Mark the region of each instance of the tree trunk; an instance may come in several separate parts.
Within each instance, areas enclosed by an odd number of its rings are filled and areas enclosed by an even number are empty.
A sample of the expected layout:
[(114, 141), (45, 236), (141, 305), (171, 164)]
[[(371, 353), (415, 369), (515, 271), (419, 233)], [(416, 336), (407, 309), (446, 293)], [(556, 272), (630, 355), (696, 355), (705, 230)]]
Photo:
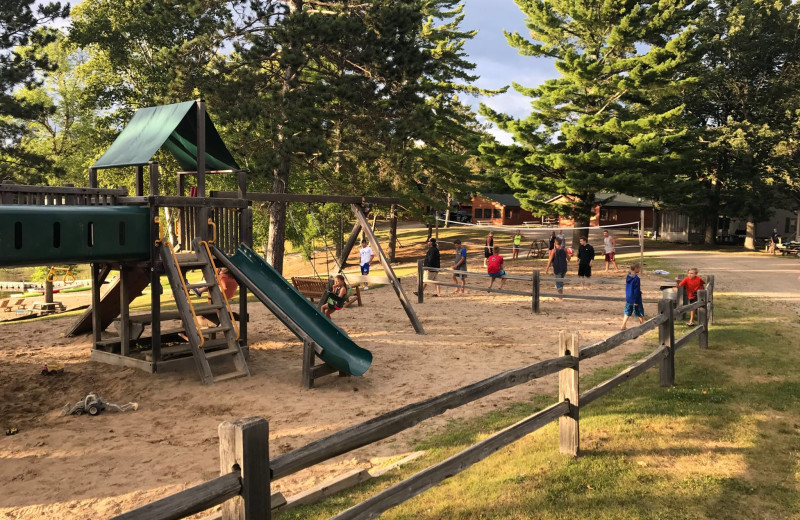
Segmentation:
[(715, 244), (716, 229), (717, 219), (712, 217), (707, 217), (706, 221), (704, 237), (704, 244), (709, 245)]
[(578, 229), (576, 228), (587, 227), (590, 225), (590, 219), (587, 217), (579, 217), (574, 220), (576, 229), (573, 229), (572, 238), (572, 247), (574, 251), (577, 251), (580, 244), (579, 240), (581, 236), (588, 236), (588, 229)]
[(753, 217), (751, 215), (746, 222), (746, 234), (744, 243), (744, 247), (749, 250), (755, 250), (755, 233), (756, 225)]
[(431, 239), (430, 238), (432, 237), (433, 233), (433, 228), (432, 224), (428, 224), (427, 227), (427, 237), (426, 241)]
[(448, 192), (447, 197), (447, 208), (445, 214), (445, 220), (444, 227), (449, 229), (450, 225), (450, 220), (451, 210), (452, 198), (450, 194)]
[(389, 252), (389, 262), (391, 263), (395, 262), (396, 258), (397, 232), (397, 214), (396, 205), (391, 205), (390, 224)]

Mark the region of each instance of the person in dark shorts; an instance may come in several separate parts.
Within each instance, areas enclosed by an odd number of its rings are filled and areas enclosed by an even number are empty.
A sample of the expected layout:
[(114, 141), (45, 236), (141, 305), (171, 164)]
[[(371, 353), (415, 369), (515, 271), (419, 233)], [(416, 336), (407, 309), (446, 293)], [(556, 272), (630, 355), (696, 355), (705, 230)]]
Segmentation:
[(549, 239), (549, 250), (553, 250), (555, 246), (556, 235), (556, 231), (551, 231), (551, 233)]
[(638, 318), (641, 324), (644, 320), (644, 312), (641, 288), (641, 283), (638, 274), (640, 270), (640, 263), (633, 263), (630, 267), (630, 271), (626, 278), (626, 300), (623, 321), (621, 326), (621, 330), (625, 330), (629, 319), (632, 315)]
[[(556, 236), (554, 247), (550, 252), (548, 263), (545, 270), (545, 274), (548, 274), (551, 266), (553, 267), (554, 277), (564, 279), (568, 268), (568, 263), (571, 257), (567, 249), (563, 247), (561, 239)], [(559, 294), (563, 294), (563, 288), (564, 282), (555, 281), (555, 286)]]
[(505, 276), (506, 272), (502, 268), (505, 260), (500, 255), (500, 247), (494, 247), (494, 254), (489, 257), (487, 263), (487, 272), (490, 277), (490, 283), (488, 287), (490, 290), (493, 286), (495, 278), (500, 278), (500, 284), (498, 288), (501, 290), (506, 280)]
[(465, 247), (462, 247), (460, 239), (456, 239), (454, 242), (455, 252), (455, 257), (454, 264), (452, 268), (453, 270), (464, 271), (464, 274), (453, 274), (453, 282), (455, 285), (459, 285), (462, 287), (454, 289), (454, 293), (464, 293), (464, 288), (466, 280), (467, 262), (467, 253)]
[(595, 252), (593, 246), (588, 243), (588, 237), (582, 236), (579, 241), (580, 243), (578, 250), (579, 267), (578, 268), (578, 276), (581, 280), (581, 286), (586, 288), (590, 287), (589, 280), (591, 278), (592, 272), (593, 260), (595, 256)]
[(488, 258), (494, 254), (493, 236), (493, 232), (490, 232), (487, 237), (485, 244), (484, 251), (485, 256), (484, 263), (484, 267), (487, 267)]

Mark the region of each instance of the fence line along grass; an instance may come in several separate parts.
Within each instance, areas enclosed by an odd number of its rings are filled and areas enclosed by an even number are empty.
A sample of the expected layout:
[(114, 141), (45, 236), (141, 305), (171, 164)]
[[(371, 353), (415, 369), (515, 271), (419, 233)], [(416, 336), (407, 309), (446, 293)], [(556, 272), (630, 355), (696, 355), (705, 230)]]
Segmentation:
[[(635, 518), (714, 519), (792, 518), (800, 514), (800, 370), (800, 350), (796, 345), (800, 327), (795, 312), (780, 304), (717, 296), (713, 344), (702, 352), (693, 345), (677, 351), (676, 387), (658, 387), (658, 370), (652, 370), (616, 389), (581, 412), (582, 456), (574, 460), (558, 453), (557, 425), (551, 424), (410, 501), (386, 512), (382, 519), (499, 519), (542, 518), (631, 519)], [(315, 506), (305, 506), (274, 516), (280, 519), (325, 519), (436, 462), (446, 458), (548, 405), (553, 398), (546, 394), (475, 419), (453, 422), (445, 432), (419, 440), (417, 448), (429, 450), (425, 458)], [(587, 389), (619, 372), (626, 364), (597, 370), (581, 380), (581, 388)], [(653, 350), (655, 339), (627, 361), (634, 361)], [(679, 325), (676, 337), (690, 330)]]

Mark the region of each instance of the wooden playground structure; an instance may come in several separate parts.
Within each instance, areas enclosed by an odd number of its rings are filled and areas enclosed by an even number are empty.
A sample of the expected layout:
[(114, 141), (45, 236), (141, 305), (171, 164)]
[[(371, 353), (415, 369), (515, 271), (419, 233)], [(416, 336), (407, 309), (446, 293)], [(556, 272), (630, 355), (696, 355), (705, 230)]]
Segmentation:
[[(66, 332), (70, 336), (92, 332), (92, 359), (105, 363), (130, 367), (153, 373), (170, 364), (193, 358), (203, 384), (248, 375), (248, 287), (304, 342), (303, 386), (312, 387), (316, 378), (333, 372), (350, 373), (323, 360), (327, 346), (320, 345), (291, 314), (270, 302), (275, 295), (259, 290), (240, 278), (246, 276), (228, 259), (242, 248), (249, 250), (253, 242), (253, 202), (349, 203), (356, 220), (341, 256), (343, 266), (360, 233), (367, 235), (391, 285), (417, 334), (425, 331), (366, 218), (373, 204), (397, 205), (397, 198), (247, 192), (247, 173), (237, 166), (211, 121), (202, 100), (140, 109), (106, 153), (88, 171), (88, 187), (28, 186), (0, 183), (0, 212), (4, 216), (0, 234), (15, 246), (0, 253), (0, 266), (61, 264), (91, 262), (92, 305)], [(165, 187), (160, 185), (160, 164), (151, 159), (160, 148), (170, 151), (183, 169), (175, 175), (177, 195), (167, 195)], [(98, 175), (106, 168), (134, 168), (134, 194), (123, 188), (99, 188)], [(238, 304), (234, 309), (222, 289), (218, 271), (222, 266), (238, 274)], [(233, 175), (237, 181), (237, 192), (207, 191), (206, 175)], [(150, 309), (133, 313), (129, 304), (150, 288)], [(162, 309), (163, 275), (168, 279), (176, 309)], [(52, 238), (32, 239), (32, 228), (53, 229)], [(191, 299), (191, 292), (206, 292), (209, 300), (203, 304)], [(187, 272), (200, 272), (200, 282), (188, 282)], [(232, 360), (233, 368), (218, 365), (220, 359)], [(288, 283), (279, 290), (297, 292)], [(100, 288), (107, 282), (110, 288), (102, 295)], [(330, 334), (347, 337), (339, 328)]]

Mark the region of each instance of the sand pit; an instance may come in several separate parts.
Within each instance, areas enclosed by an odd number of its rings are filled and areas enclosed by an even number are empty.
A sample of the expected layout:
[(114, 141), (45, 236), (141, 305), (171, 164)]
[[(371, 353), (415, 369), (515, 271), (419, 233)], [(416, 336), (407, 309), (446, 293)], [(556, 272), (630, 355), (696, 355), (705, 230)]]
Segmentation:
[[(444, 287), (442, 297), (435, 299), (429, 286), (425, 304), (415, 306), (428, 335), (416, 335), (392, 290), (383, 286), (363, 292), (364, 305), (335, 313), (334, 320), (360, 344), (374, 353), (374, 364), (363, 378), (328, 377), (317, 382), (318, 388), (306, 391), (300, 386), (301, 343), (258, 302), (251, 305), (249, 365), (253, 376), (202, 387), (190, 360), (183, 367), (154, 375), (90, 361), (90, 338), (60, 338), (73, 318), (62, 318), (0, 327), (0, 364), (3, 376), (0, 382), (0, 421), (3, 427), (18, 427), (20, 434), (0, 438), (0, 478), (3, 482), (0, 509), (5, 518), (107, 518), (218, 475), (217, 425), (222, 421), (245, 416), (264, 416), (270, 423), (270, 454), (276, 455), (395, 408), (445, 392), (504, 370), (556, 356), (558, 331), (564, 329), (580, 333), (583, 345), (608, 336), (619, 330), (622, 303), (543, 299), (541, 315), (530, 313), (530, 298), (472, 292), (457, 297)], [(369, 467), (372, 457), (397, 455), (413, 449), (413, 441), (443, 427), (449, 419), (475, 416), (538, 392), (556, 394), (556, 375), (491, 396), (423, 423), (399, 435), (274, 483), (273, 489), (290, 495), (353, 467)], [(59, 410), (93, 391), (112, 402), (138, 401), (140, 408), (137, 412), (61, 418)], [(582, 365), (582, 372), (619, 361), (642, 346), (641, 339)], [(41, 365), (49, 359), (66, 363), (66, 374), (55, 377), (40, 376)], [(620, 286), (595, 286), (593, 294), (624, 295)], [(509, 265), (511, 273), (530, 273), (534, 260)], [(409, 295), (416, 285), (414, 277), (402, 281)], [(624, 279), (625, 272), (596, 275), (600, 278)], [(507, 288), (527, 289), (524, 282), (509, 282)], [(656, 312), (656, 304), (645, 304), (648, 315)], [(650, 290), (644, 297), (659, 297), (658, 290)], [(488, 284), (484, 278), (470, 283)]]

